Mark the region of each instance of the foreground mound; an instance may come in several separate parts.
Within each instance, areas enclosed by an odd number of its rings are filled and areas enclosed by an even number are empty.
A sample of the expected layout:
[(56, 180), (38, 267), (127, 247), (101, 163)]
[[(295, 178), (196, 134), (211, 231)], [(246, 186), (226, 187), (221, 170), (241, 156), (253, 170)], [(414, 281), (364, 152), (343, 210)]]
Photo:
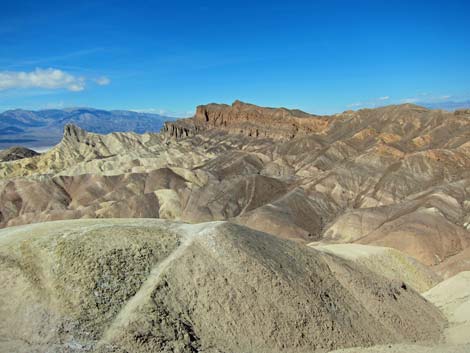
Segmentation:
[(221, 222), (192, 225), (147, 219), (135, 220), (83, 220), (52, 222), (0, 230), (0, 299), (0, 338), (0, 351), (29, 352), (57, 351), (64, 352), (260, 352), (313, 352), (317, 350), (398, 342), (431, 341), (439, 338), (444, 319), (435, 308), (403, 283), (390, 281), (352, 263), (328, 254), (237, 225)]
[(448, 319), (449, 325), (445, 332), (446, 339), (448, 343), (457, 344), (468, 344), (470, 349), (470, 271), (462, 272), (455, 276), (450, 278), (424, 293), (425, 297), (441, 309)]
[(410, 344), (386, 345), (370, 347), (371, 348), (356, 348), (336, 350), (334, 353), (434, 353), (466, 353), (470, 352), (470, 337), (468, 333), (470, 332), (470, 271), (460, 273), (442, 282), (423, 294), (429, 301), (441, 309), (443, 313), (448, 320), (448, 326), (444, 333), (445, 340), (439, 344), (434, 346)]
[(400, 344), (398, 345), (388, 345), (376, 346), (368, 348), (356, 348), (344, 349), (332, 351), (329, 353), (470, 353), (470, 345), (449, 345), (445, 344), (433, 346), (411, 345), (406, 345)]
[(416, 290), (421, 293), (433, 287), (440, 282), (441, 278), (428, 268), (413, 258), (395, 249), (384, 247), (355, 244), (339, 244), (319, 245), (309, 244), (316, 249), (354, 262), (359, 265), (364, 266), (371, 271), (390, 279), (402, 281)]

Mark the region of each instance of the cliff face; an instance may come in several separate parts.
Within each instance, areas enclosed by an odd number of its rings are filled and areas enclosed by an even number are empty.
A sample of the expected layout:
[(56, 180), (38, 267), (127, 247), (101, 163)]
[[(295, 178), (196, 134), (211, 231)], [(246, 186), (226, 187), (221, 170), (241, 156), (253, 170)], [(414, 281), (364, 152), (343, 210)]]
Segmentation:
[(198, 132), (203, 130), (203, 126), (196, 126), (194, 123), (192, 118), (187, 119), (182, 119), (175, 121), (165, 122), (162, 129), (163, 133), (171, 137), (178, 138), (182, 138), (196, 135)]
[(262, 137), (271, 138), (279, 140), (288, 140), (295, 137), (314, 133), (321, 134), (325, 132), (329, 125), (329, 118), (309, 114), (299, 110), (291, 110), (284, 108), (270, 108), (260, 107), (239, 101), (235, 101), (232, 105), (218, 104), (211, 104), (198, 106), (194, 117), (173, 122), (166, 122), (163, 131), (176, 138), (191, 136), (201, 131), (211, 129), (220, 130), (231, 133), (254, 137)]

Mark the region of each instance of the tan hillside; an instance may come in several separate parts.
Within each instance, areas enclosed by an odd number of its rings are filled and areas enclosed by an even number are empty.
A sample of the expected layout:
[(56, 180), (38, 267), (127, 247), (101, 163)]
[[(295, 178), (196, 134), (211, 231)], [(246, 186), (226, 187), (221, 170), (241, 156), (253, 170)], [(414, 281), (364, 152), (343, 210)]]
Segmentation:
[(448, 320), (448, 326), (445, 330), (443, 342), (436, 345), (397, 344), (376, 346), (368, 348), (357, 348), (335, 350), (334, 353), (439, 353), (466, 353), (470, 352), (470, 336), (468, 333), (470, 330), (470, 272), (463, 272), (437, 285), (424, 293), (424, 297), (439, 308)]
[(417, 291), (421, 293), (433, 287), (441, 281), (440, 277), (427, 267), (419, 262), (415, 259), (397, 250), (390, 248), (357, 244), (342, 244), (318, 245), (311, 242), (310, 246), (317, 250), (331, 254), (351, 261), (377, 274), (393, 280), (398, 280), (406, 283)]
[(237, 225), (221, 222), (193, 225), (157, 220), (110, 219), (62, 221), (8, 228), (0, 231), (0, 259), (1, 263), (0, 312), (3, 319), (0, 324), (0, 351), (19, 352), (54, 351), (59, 352), (231, 352), (312, 352), (345, 347), (422, 341), (431, 342), (439, 340), (444, 321), (437, 309), (400, 281), (390, 281), (352, 263), (295, 243)]
[(455, 276), (450, 278), (434, 287), (424, 293), (424, 297), (441, 309), (444, 314), (448, 318), (449, 324), (445, 331), (446, 342), (453, 344), (466, 344), (470, 345), (470, 315), (470, 272), (462, 272)]

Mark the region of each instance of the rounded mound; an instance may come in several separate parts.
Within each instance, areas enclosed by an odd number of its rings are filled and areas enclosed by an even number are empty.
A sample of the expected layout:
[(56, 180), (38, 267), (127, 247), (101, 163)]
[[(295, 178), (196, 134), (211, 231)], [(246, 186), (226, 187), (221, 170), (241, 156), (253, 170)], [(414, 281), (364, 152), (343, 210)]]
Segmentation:
[(66, 352), (96, 351), (101, 352), (302, 352), (389, 343), (437, 340), (440, 336), (443, 319), (438, 310), (401, 282), (390, 281), (350, 262), (312, 249), (234, 224), (219, 222), (191, 225), (155, 220), (85, 220), (52, 222), (0, 230), (0, 279), (4, 285), (0, 288), (0, 311), (5, 319), (0, 326), (1, 350), (20, 352), (47, 350)]
[(413, 258), (399, 251), (392, 248), (357, 244), (339, 244), (317, 245), (313, 244), (309, 245), (316, 249), (354, 262), (365, 267), (371, 271), (392, 280), (397, 280), (405, 282), (416, 290), (421, 293), (431, 288), (441, 281), (441, 278), (430, 269)]

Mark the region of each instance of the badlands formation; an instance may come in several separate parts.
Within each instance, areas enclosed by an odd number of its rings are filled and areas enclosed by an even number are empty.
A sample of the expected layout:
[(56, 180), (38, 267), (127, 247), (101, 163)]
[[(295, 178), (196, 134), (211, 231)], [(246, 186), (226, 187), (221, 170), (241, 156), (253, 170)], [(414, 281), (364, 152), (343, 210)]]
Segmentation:
[(0, 228), (0, 314), (0, 352), (323, 352), (340, 349), (345, 352), (470, 352), (469, 274), (470, 258), (470, 111), (443, 112), (408, 104), (346, 112), (331, 116), (314, 116), (298, 110), (263, 108), (237, 101), (230, 105), (211, 104), (198, 107), (194, 117), (166, 123), (160, 134), (115, 133), (102, 135), (87, 132), (72, 124), (65, 127), (62, 142), (44, 154), (4, 159), (0, 164)]
[(26, 158), (35, 156), (39, 154), (33, 150), (27, 149), (29, 148), (19, 147), (12, 147), (7, 149), (0, 151), (0, 162), (11, 161)]

